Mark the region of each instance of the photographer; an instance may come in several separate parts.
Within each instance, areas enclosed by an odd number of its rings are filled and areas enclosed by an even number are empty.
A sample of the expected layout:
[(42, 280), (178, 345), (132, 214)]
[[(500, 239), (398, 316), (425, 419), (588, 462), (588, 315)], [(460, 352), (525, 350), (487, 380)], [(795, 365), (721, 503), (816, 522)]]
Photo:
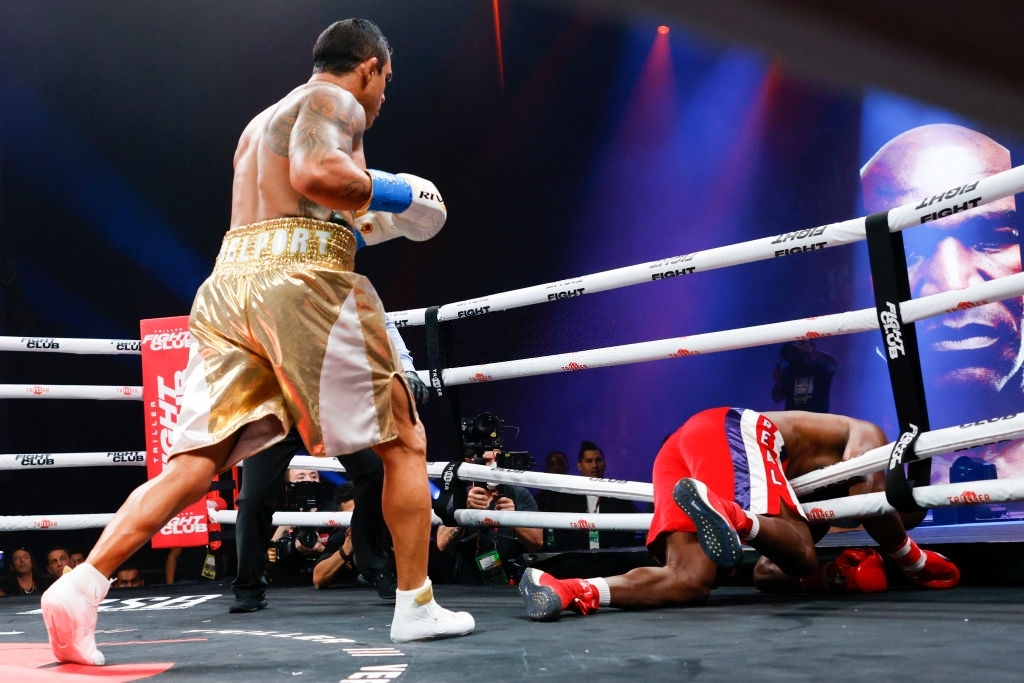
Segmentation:
[[(316, 560), (312, 572), (312, 583), (315, 588), (320, 589), (336, 584), (353, 585), (358, 582), (359, 572), (353, 560), (354, 549), (352, 537), (352, 527), (336, 527), (331, 533), (320, 556)], [(336, 500), (340, 511), (350, 512), (354, 510), (353, 485), (347, 482), (340, 489)]]
[[(281, 526), (275, 530), (268, 553), (269, 564), (266, 570), (271, 583), (286, 584), (309, 584), (317, 558), (325, 551), (327, 536), (315, 528)], [(286, 489), (285, 498), (285, 509), (294, 512), (313, 512), (322, 508), (323, 490), (318, 471), (312, 470), (288, 469), (285, 474)]]
[[(439, 526), (436, 536), (436, 544), (439, 551), (453, 555), (452, 582), (463, 584), (504, 584), (517, 583), (523, 571), (519, 559), (522, 554), (537, 552), (543, 545), (543, 530), (538, 528), (518, 527), (468, 528)], [(466, 506), (470, 509), (515, 511), (537, 511), (538, 507), (532, 495), (524, 487), (473, 482), (467, 491)], [(463, 420), (463, 441), (468, 456), (465, 461), (494, 467), (496, 459), (501, 455), (504, 446), (497, 434), (498, 419), (488, 412), (471, 420)]]

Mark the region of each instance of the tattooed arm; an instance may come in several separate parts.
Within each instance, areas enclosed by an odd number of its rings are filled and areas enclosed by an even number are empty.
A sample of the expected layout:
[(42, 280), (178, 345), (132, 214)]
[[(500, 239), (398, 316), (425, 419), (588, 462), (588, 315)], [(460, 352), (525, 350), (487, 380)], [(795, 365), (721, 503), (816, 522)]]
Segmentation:
[(295, 109), (294, 123), (289, 127), (286, 116), (276, 116), (267, 132), (266, 140), (270, 147), (283, 150), (284, 132), (288, 128), (287, 147), (290, 186), (299, 194), (325, 208), (335, 210), (355, 210), (366, 204), (370, 198), (371, 182), (365, 170), (362, 142), (365, 120), (365, 110), (349, 92), (332, 84), (313, 83), (303, 91)]

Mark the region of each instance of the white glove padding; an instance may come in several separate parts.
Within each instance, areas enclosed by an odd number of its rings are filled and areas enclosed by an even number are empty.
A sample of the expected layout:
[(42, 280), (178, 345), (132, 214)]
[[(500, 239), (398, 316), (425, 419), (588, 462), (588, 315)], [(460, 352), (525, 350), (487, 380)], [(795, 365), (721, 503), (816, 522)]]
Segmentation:
[(364, 245), (373, 245), (401, 236), (394, 223), (393, 214), (386, 212), (366, 211), (355, 215), (355, 232), (362, 238)]
[(436, 235), (444, 225), (447, 215), (446, 207), (436, 186), (428, 180), (409, 174), (401, 173), (396, 175), (408, 182), (412, 189), (412, 203), (408, 208), (394, 215), (394, 224), (399, 233), (415, 241), (424, 241)]
[(366, 211), (355, 215), (355, 230), (364, 243), (359, 246), (376, 244), (402, 236), (415, 241), (423, 241), (433, 236), (438, 230), (431, 231), (416, 225), (401, 216), (385, 212)]

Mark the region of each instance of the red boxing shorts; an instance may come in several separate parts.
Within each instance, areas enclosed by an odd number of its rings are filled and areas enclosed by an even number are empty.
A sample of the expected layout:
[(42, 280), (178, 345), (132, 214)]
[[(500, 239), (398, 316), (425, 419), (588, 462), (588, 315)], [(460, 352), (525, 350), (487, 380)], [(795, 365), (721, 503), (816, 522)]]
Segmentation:
[(769, 419), (755, 411), (731, 408), (716, 408), (703, 411), (695, 415), (666, 440), (658, 454), (653, 466), (654, 512), (646, 544), (652, 555), (661, 562), (665, 562), (665, 536), (672, 532), (697, 532), (694, 523), (673, 500), (673, 488), (681, 478), (688, 477), (699, 480), (720, 497), (737, 502), (744, 509), (758, 514), (779, 515), (782, 504), (800, 515), (804, 515), (794, 492), (785, 476), (781, 462), (781, 454), (784, 443), (777, 426)]

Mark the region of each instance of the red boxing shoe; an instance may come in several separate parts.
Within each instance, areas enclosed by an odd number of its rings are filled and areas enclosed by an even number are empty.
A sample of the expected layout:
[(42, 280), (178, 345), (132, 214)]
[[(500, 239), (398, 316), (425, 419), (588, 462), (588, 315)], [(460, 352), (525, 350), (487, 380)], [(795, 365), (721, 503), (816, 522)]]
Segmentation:
[(921, 587), (931, 589), (949, 589), (958, 585), (960, 581), (960, 573), (956, 565), (939, 553), (929, 550), (922, 550), (926, 559), (924, 567), (917, 572), (906, 572), (908, 577)]
[(883, 557), (873, 549), (850, 548), (842, 551), (837, 558), (828, 564), (826, 571), (828, 589), (843, 592), (874, 593), (886, 591), (888, 586)]
[(596, 586), (583, 579), (558, 579), (536, 568), (527, 568), (520, 582), (519, 590), (524, 600), (529, 618), (536, 621), (550, 621), (558, 619), (563, 610), (569, 609), (581, 615), (585, 615), (597, 610), (599, 606), (599, 596)]

